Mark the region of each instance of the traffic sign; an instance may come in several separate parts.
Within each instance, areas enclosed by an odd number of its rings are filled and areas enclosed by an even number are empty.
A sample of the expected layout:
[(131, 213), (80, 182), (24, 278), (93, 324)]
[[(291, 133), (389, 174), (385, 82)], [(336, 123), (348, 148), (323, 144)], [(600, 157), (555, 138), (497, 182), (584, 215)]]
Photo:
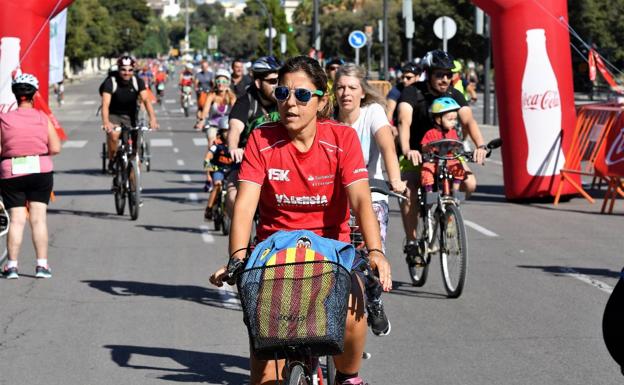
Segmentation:
[(367, 37), (365, 33), (361, 31), (357, 30), (354, 31), (353, 31), (349, 34), (348, 41), (350, 46), (356, 49), (360, 49), (366, 45)]
[(451, 39), (456, 34), (457, 28), (456, 24), (452, 18), (446, 16), (442, 16), (435, 20), (433, 27), (434, 32), (436, 36), (440, 39)]
[(271, 30), (268, 29), (270, 28), (266, 28), (264, 32), (265, 36), (265, 37), (269, 38), (275, 38), (277, 35), (277, 31), (275, 28), (271, 28)]

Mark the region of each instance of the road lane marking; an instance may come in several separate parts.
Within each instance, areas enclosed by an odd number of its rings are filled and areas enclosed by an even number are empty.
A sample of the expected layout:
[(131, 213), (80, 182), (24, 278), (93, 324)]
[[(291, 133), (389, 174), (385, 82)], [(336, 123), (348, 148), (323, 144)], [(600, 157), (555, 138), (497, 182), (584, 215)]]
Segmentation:
[(180, 159), (177, 160), (177, 165), (180, 166), (184, 166), (185, 164), (184, 160)]
[(176, 100), (174, 99), (169, 99), (165, 100), (166, 105), (167, 104), (171, 104), (176, 103)]
[(65, 142), (64, 142), (62, 146), (64, 148), (84, 148), (88, 141), (84, 140), (69, 140)]
[(195, 146), (207, 146), (207, 138), (193, 138), (193, 143), (194, 141)]
[(180, 152), (179, 151), (179, 149), (177, 148), (173, 148), (173, 152), (176, 153)]
[(498, 160), (491, 159), (487, 159), (485, 160), (489, 163), (491, 163), (501, 166), (503, 165), (503, 162)]
[(190, 175), (186, 174), (182, 175), (182, 177), (183, 181), (188, 183), (191, 182), (191, 179)]
[(211, 233), (210, 235), (210, 230), (208, 226), (206, 225), (201, 225), (200, 228), (202, 232), (202, 238), (204, 242), (210, 244), (214, 243), (215, 240), (213, 235)]
[(169, 147), (173, 146), (172, 140), (170, 139), (151, 139), (150, 142), (151, 146), (154, 147)]
[(189, 193), (189, 200), (193, 203), (197, 203), (199, 199), (198, 194), (196, 193)]
[(572, 268), (562, 267), (558, 269), (566, 276), (572, 277), (583, 282), (588, 284), (608, 294), (611, 294), (613, 290), (613, 287), (603, 282), (586, 275), (580, 273)]
[(98, 102), (97, 101), (91, 100), (86, 100), (88, 101), (83, 101), (82, 104), (85, 105), (94, 105)]
[(468, 220), (464, 220), (465, 225), (487, 236), (492, 237), (498, 237), (499, 235), (494, 232), (483, 227), (473, 222)]

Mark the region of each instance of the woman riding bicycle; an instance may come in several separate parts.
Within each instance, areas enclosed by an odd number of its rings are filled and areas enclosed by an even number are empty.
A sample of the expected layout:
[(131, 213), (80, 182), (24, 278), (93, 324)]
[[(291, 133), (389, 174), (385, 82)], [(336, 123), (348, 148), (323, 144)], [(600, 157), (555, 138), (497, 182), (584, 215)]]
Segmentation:
[[(383, 106), (384, 98), (375, 91), (367, 82), (365, 70), (354, 64), (345, 64), (338, 69), (335, 77), (334, 88), (335, 97), (338, 107), (337, 120), (354, 128), (357, 133), (370, 178), (384, 180), (381, 165), (381, 158), (383, 157), (392, 189), (395, 193), (404, 193), (407, 184), (401, 180), (399, 165), (395, 147), (393, 134)], [(381, 299), (375, 294), (375, 298), (369, 298), (368, 321), (374, 334), (380, 336), (390, 334), (391, 327), (382, 305)], [(382, 244), (385, 248), (386, 231), (388, 223), (389, 211), (388, 196), (380, 193), (372, 193), (373, 208), (380, 226)]]
[(223, 118), (227, 118), (237, 98), (233, 91), (229, 88), (231, 77), (230, 72), (224, 69), (216, 70), (215, 85), (212, 90), (208, 94), (199, 118), (195, 128), (200, 130), (204, 125), (204, 121), (208, 118), (208, 122), (209, 127), (207, 133), (208, 141), (209, 145), (213, 142), (216, 136), (219, 121)]
[[(328, 119), (332, 108), (327, 99), (327, 77), (317, 61), (301, 55), (290, 60), (279, 70), (279, 83), (274, 92), (280, 115), (280, 122), (266, 124), (251, 133), (239, 174), (238, 193), (235, 204), (229, 244), (231, 259), (244, 259), (250, 235), (255, 208), (259, 207), (260, 219), (256, 234), (260, 241), (277, 231), (306, 229), (328, 238), (349, 242), (349, 206), (358, 219), (368, 250), (371, 265), (378, 270), (380, 281), (385, 291), (389, 291), (392, 285), (390, 266), (383, 253), (378, 223), (372, 208), (368, 177), (355, 131)], [(364, 384), (358, 374), (365, 345), (367, 324), (364, 316), (363, 289), (358, 277), (354, 275), (346, 326), (344, 353), (334, 357), (337, 370), (336, 381), (342, 384)], [(251, 385), (275, 383), (276, 370), (282, 374), (283, 362), (265, 361), (257, 360), (251, 353)], [(223, 266), (209, 278), (214, 285), (221, 286), (227, 274), (227, 267)]]

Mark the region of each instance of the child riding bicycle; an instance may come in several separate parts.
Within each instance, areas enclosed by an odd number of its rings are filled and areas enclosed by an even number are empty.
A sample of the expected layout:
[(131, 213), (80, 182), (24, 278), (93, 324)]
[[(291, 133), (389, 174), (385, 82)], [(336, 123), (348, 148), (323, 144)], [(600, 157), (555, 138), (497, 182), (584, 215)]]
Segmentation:
[(204, 215), (205, 219), (212, 220), (212, 210), (218, 195), (220, 194), (225, 176), (229, 171), (232, 162), (227, 145), (227, 129), (218, 129), (217, 137), (206, 153), (204, 160), (204, 168), (206, 171), (206, 186), (210, 193)]
[[(434, 100), (431, 107), (431, 113), (435, 126), (426, 132), (421, 142), (423, 153), (429, 152), (429, 143), (443, 139), (452, 139), (459, 140), (456, 129), (458, 115), (457, 111), (461, 108), (455, 100), (449, 97), (443, 97)], [(437, 165), (435, 161), (424, 161), (421, 172), (421, 183), (426, 192), (433, 192), (434, 178), (437, 169)], [(465, 170), (460, 160), (455, 159), (447, 160), (447, 167), (453, 176), (453, 188), (455, 191), (459, 190), (460, 185), (465, 176)]]

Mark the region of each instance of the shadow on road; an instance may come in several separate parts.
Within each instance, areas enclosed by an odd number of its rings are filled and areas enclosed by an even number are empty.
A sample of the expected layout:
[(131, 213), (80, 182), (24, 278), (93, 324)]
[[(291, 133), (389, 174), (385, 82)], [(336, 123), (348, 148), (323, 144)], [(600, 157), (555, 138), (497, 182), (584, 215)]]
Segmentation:
[(56, 209), (48, 209), (46, 213), (53, 215), (69, 215), (87, 217), (102, 219), (106, 219), (123, 220), (127, 221), (129, 217), (119, 216), (112, 212), (104, 212), (82, 211), (78, 210)]
[(178, 299), (218, 308), (240, 311), (240, 307), (236, 293), (198, 286), (188, 285), (174, 285), (129, 281), (107, 280), (87, 280), (82, 282), (88, 284), (90, 287), (115, 296), (137, 296), (158, 297), (166, 299)]
[[(171, 373), (158, 376), (159, 379), (176, 382), (207, 383), (229, 385), (246, 383), (249, 377), (247, 373), (239, 373), (243, 370), (249, 372), (249, 359), (245, 357), (215, 353), (209, 353), (177, 349), (120, 345), (107, 345), (103, 347), (111, 350), (111, 358), (119, 367), (143, 370), (156, 370)], [(164, 367), (144, 365), (134, 365), (130, 363), (131, 359), (135, 362), (142, 362), (149, 361), (150, 357), (171, 359), (172, 363), (171, 367)], [(145, 356), (143, 357), (131, 357), (134, 356)], [(161, 363), (162, 360), (155, 360)]]
[(471, 195), (469, 199), (470, 201), (489, 202), (507, 202), (504, 192), (504, 186), (500, 185), (478, 185), (476, 191)]
[(616, 271), (602, 268), (585, 268), (579, 267), (557, 266), (552, 265), (552, 266), (524, 265), (519, 265), (516, 267), (527, 269), (534, 269), (541, 270), (547, 273), (555, 275), (574, 273), (582, 274), (597, 277), (620, 278), (620, 271)]
[(54, 171), (55, 174), (81, 175), (101, 176), (106, 177), (113, 177), (110, 175), (102, 172), (101, 168), (99, 169), (75, 169)]
[(162, 226), (158, 225), (136, 225), (136, 227), (143, 227), (145, 230), (157, 232), (164, 231), (189, 232), (188, 233), (200, 234), (205, 231), (199, 228), (189, 227)]
[(404, 296), (421, 298), (438, 299), (447, 299), (447, 296), (445, 294), (429, 292), (426, 292), (416, 288), (410, 283), (399, 281), (393, 280), (393, 289), (385, 295), (397, 295)]

